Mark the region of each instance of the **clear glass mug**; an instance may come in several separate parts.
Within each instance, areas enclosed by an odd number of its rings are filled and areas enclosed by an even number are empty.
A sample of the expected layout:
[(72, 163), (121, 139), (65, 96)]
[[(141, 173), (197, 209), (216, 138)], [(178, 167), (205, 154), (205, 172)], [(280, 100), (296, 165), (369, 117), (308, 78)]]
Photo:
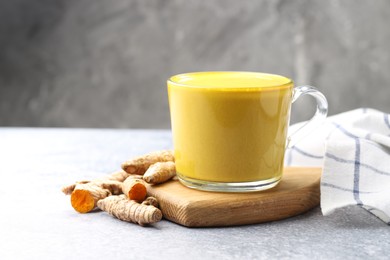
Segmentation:
[[(311, 86), (302, 86), (294, 87), (292, 80), (282, 76), (270, 74), (251, 72), (221, 72), (197, 72), (181, 74), (172, 77), (167, 81), (176, 168), (179, 180), (185, 185), (189, 187), (202, 190), (226, 192), (245, 192), (263, 190), (275, 187), (282, 178), (285, 149), (306, 136), (325, 120), (327, 113), (327, 101), (323, 94)], [(309, 95), (315, 98), (317, 105), (316, 113), (308, 123), (290, 136), (287, 135), (290, 117), (291, 104), (303, 95)]]

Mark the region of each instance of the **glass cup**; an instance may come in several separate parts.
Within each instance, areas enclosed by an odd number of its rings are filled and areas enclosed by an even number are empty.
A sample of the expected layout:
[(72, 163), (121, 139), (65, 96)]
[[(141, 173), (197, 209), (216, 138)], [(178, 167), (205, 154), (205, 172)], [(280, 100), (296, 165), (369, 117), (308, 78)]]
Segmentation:
[[(180, 182), (189, 187), (202, 190), (226, 192), (244, 192), (264, 190), (276, 186), (281, 179), (283, 171), (285, 149), (306, 136), (326, 119), (327, 111), (327, 101), (323, 94), (311, 86), (302, 86), (294, 87), (292, 80), (283, 76), (253, 72), (221, 72), (196, 72), (177, 75), (172, 77), (167, 81), (173, 140), (177, 174)], [(315, 98), (317, 105), (316, 113), (309, 122), (290, 136), (287, 135), (290, 117), (291, 104), (302, 95), (309, 95)]]

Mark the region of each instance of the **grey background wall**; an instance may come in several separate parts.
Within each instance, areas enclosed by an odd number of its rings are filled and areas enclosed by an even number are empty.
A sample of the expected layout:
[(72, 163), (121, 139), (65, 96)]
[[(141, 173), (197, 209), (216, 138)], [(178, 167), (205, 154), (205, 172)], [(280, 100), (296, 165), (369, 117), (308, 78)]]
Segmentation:
[[(312, 84), (319, 88), (328, 98), (330, 105), (330, 115), (359, 107), (371, 107), (390, 112), (390, 1), (342, 0), (323, 1), (303, 0), (290, 1), (276, 0), (216, 0), (210, 1), (188, 0), (13, 0), (0, 0), (0, 126), (32, 126), (166, 128), (170, 127), (165, 81), (171, 75), (184, 72), (206, 70), (239, 70), (268, 72), (285, 75), (294, 79), (297, 84)], [(308, 99), (295, 104), (293, 121), (303, 120), (313, 112), (313, 104)]]

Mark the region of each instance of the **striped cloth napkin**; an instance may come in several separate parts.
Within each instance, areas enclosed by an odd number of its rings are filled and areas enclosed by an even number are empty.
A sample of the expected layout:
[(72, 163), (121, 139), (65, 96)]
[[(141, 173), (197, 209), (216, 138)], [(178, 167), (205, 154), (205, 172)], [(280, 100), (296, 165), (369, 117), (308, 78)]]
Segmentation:
[[(327, 215), (339, 208), (351, 205), (359, 205), (390, 225), (390, 115), (373, 109), (362, 108), (330, 117), (326, 121), (320, 128), (286, 152), (285, 161), (286, 166), (319, 166), (324, 168), (321, 180), (321, 207), (323, 215)], [(304, 124), (299, 123), (292, 126), (289, 130), (293, 132)]]

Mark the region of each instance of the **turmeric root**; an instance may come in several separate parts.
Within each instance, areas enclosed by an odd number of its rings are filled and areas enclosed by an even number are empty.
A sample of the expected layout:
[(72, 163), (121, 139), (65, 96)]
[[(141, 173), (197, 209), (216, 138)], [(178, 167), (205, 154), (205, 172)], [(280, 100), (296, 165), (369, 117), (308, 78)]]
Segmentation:
[(66, 195), (70, 195), (73, 191), (74, 190), (76, 185), (79, 184), (85, 184), (91, 182), (89, 181), (79, 181), (74, 184), (70, 184), (72, 185), (65, 186), (62, 188), (62, 192)]
[(126, 172), (122, 170), (115, 172), (111, 174), (104, 176), (101, 178), (99, 179), (104, 180), (111, 180), (115, 181), (122, 182), (129, 177), (129, 174)]
[(157, 208), (159, 207), (159, 205), (157, 199), (154, 197), (148, 197), (141, 203), (144, 205), (151, 205)]
[(101, 177), (92, 181), (81, 181), (74, 184), (63, 187), (62, 190), (66, 195), (71, 195), (71, 204), (73, 208), (77, 211), (81, 213), (85, 213), (89, 212), (95, 208), (97, 204), (97, 201), (111, 195), (117, 195), (122, 194), (122, 182), (130, 175), (123, 171), (119, 171), (112, 174)]
[(71, 204), (74, 209), (81, 213), (86, 213), (94, 209), (97, 205), (98, 201), (112, 195), (117, 195), (125, 193), (129, 199), (141, 202), (145, 199), (147, 192), (141, 177), (135, 179), (134, 175), (143, 175), (147, 172), (146, 176), (144, 176), (144, 180), (149, 183), (154, 184), (160, 183), (168, 180), (175, 176), (175, 168), (173, 151), (168, 150), (153, 152), (122, 163), (122, 170), (91, 181), (82, 181), (63, 187), (62, 191), (67, 195), (71, 195)]
[(161, 220), (162, 219), (162, 215), (161, 211), (157, 208), (151, 205), (147, 205), (141, 204), (133, 200), (128, 200), (125, 195), (120, 195), (118, 196), (110, 196), (101, 200), (99, 200), (97, 204), (100, 209), (121, 220), (130, 222), (137, 223), (142, 226), (148, 224), (152, 224)]
[(160, 151), (154, 152), (137, 157), (127, 161), (122, 164), (122, 169), (128, 173), (130, 174), (134, 174), (143, 175), (151, 165), (155, 163), (160, 162), (174, 161), (174, 156), (172, 151), (168, 150), (162, 150), (164, 151)]
[(123, 183), (122, 185), (122, 189), (123, 193), (131, 200), (134, 200), (140, 202), (144, 200), (146, 196), (147, 192), (147, 190), (141, 177), (137, 175), (133, 176), (129, 176)]
[(143, 179), (148, 183), (152, 184), (156, 184), (164, 182), (172, 178), (176, 175), (176, 171), (175, 164), (174, 162), (157, 162), (149, 167), (149, 168), (143, 176)]

